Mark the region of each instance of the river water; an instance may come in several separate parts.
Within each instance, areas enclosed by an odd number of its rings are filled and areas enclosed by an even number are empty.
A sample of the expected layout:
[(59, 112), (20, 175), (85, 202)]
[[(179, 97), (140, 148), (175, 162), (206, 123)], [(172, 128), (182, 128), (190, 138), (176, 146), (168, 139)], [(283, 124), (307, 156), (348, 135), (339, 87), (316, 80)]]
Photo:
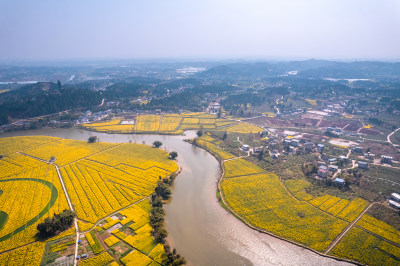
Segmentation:
[(221, 173), (218, 161), (207, 152), (182, 140), (195, 136), (194, 131), (186, 132), (187, 136), (143, 135), (112, 134), (98, 133), (77, 129), (39, 129), (35, 130), (19, 131), (0, 134), (0, 137), (17, 136), (44, 135), (77, 140), (87, 140), (89, 136), (95, 135), (99, 137), (102, 142), (120, 143), (125, 142), (151, 144), (157, 139), (163, 143), (162, 148), (168, 151), (178, 151), (178, 162), (182, 169), (176, 180), (171, 200), (165, 205), (166, 215), (166, 226), (169, 233), (167, 240), (181, 254), (185, 257), (189, 265), (344, 265), (345, 263), (318, 255), (308, 250), (251, 229), (231, 215), (220, 206), (216, 197), (216, 190), (217, 182)]

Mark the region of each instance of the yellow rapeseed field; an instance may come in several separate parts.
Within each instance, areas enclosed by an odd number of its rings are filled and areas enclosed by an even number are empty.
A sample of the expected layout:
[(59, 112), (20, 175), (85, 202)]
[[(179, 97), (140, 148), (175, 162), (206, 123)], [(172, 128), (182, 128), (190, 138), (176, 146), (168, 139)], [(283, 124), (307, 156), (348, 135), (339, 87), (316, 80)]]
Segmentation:
[[(69, 207), (55, 167), (41, 160), (47, 161), (54, 156), (67, 190), (78, 216), (80, 230), (88, 230), (97, 222), (110, 214), (152, 194), (160, 176), (165, 177), (178, 168), (175, 162), (169, 159), (167, 152), (149, 146), (134, 144), (118, 144), (98, 143), (88, 144), (87, 142), (44, 137), (28, 138), (22, 137), (20, 143), (18, 138), (6, 138), (0, 139), (0, 143), (5, 155), (0, 161), (0, 208), (2, 216), (6, 215), (6, 219), (0, 219), (0, 252), (15, 249), (0, 256), (0, 263), (11, 265), (39, 265), (44, 252), (45, 242), (39, 242), (34, 244), (37, 224), (43, 222), (46, 217), (51, 217), (56, 213), (60, 213)], [(137, 233), (124, 241), (152, 256), (149, 261), (160, 260), (160, 249), (152, 251), (156, 245), (151, 235), (152, 230), (149, 224), (149, 216), (150, 206), (149, 201), (129, 207), (132, 212), (139, 215), (130, 216), (127, 208), (125, 215), (130, 222), (134, 222), (129, 226)], [(83, 261), (84, 265), (97, 265), (111, 261), (107, 252), (103, 252), (99, 255)], [(86, 233), (87, 238), (96, 252), (101, 252), (101, 246), (91, 233)], [(47, 241), (73, 234), (73, 228)], [(23, 146), (12, 147), (11, 142), (26, 144)]]
[(370, 265), (398, 265), (399, 263), (400, 248), (382, 240), (375, 236), (355, 227), (353, 227), (341, 240), (331, 251), (329, 254), (358, 261)]
[(310, 183), (305, 179), (290, 179), (285, 181), (285, 185), (290, 192), (299, 200), (307, 201), (313, 199), (313, 196), (304, 191), (304, 189), (310, 186)]
[(384, 222), (377, 219), (368, 214), (364, 214), (361, 219), (357, 222), (357, 225), (367, 230), (388, 240), (398, 244), (400, 245), (400, 231), (397, 230), (393, 227)]
[(184, 113), (182, 114), (147, 115), (139, 115), (136, 119), (135, 125), (122, 125), (120, 119), (114, 119), (109, 121), (85, 124), (81, 125), (85, 128), (101, 132), (112, 133), (151, 133), (174, 134), (181, 134), (185, 130), (209, 129), (210, 130), (226, 131), (234, 133), (241, 133), (245, 134), (252, 133), (257, 133), (262, 131), (262, 129), (253, 125), (241, 122), (233, 121), (221, 118), (217, 118), (218, 115), (201, 113)]
[(233, 160), (227, 161), (223, 164), (225, 171), (225, 175), (223, 176), (227, 178), (239, 176), (251, 175), (264, 172), (264, 170), (248, 161), (244, 159), (235, 159)]
[(341, 231), (346, 227), (347, 223), (332, 217), (312, 207), (306, 203), (297, 200), (291, 197), (275, 174), (270, 174), (262, 173), (262, 174), (243, 176), (224, 179), (222, 183), (222, 188), (224, 197), (229, 206), (237, 213), (252, 225), (288, 239), (298, 242), (319, 251), (325, 250)]
[(139, 115), (137, 118), (136, 124), (135, 127), (135, 132), (158, 132), (160, 127), (160, 122), (161, 116), (157, 115)]
[[(206, 137), (204, 139), (203, 137), (197, 140), (197, 144), (205, 148), (218, 157), (223, 160), (229, 159), (234, 157), (234, 155), (230, 154), (231, 153), (225, 151), (212, 143), (207, 141), (205, 141)], [(210, 138), (213, 140), (211, 137)]]

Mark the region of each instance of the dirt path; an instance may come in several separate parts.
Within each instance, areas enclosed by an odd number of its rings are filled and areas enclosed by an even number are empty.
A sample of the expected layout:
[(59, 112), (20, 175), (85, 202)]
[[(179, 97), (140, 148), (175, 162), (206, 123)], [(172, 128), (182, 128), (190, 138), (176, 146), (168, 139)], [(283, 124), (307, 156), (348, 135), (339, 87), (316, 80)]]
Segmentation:
[(400, 130), (400, 128), (395, 129), (392, 133), (391, 131), (390, 135), (389, 133), (387, 137), (387, 142), (389, 142), (393, 147), (394, 145), (390, 139), (390, 138), (393, 134), (399, 130)]
[[(76, 211), (74, 209), (68, 193), (65, 185), (58, 167), (56, 164), (47, 162), (47, 161), (41, 159), (24, 153), (18, 152), (19, 153), (25, 156), (27, 156), (45, 163), (53, 165), (55, 168), (61, 184), (68, 203), (69, 207), (72, 211)], [(74, 262), (74, 266), (78, 265), (77, 264), (76, 258), (78, 251), (78, 250), (79, 230), (77, 220), (77, 218), (74, 218), (74, 223), (76, 231), (76, 240), (75, 247)]]
[(328, 254), (336, 245), (346, 234), (361, 218), (368, 210), (371, 207), (376, 203), (372, 203), (352, 222), (348, 225), (336, 239), (332, 242), (324, 253), (324, 254)]

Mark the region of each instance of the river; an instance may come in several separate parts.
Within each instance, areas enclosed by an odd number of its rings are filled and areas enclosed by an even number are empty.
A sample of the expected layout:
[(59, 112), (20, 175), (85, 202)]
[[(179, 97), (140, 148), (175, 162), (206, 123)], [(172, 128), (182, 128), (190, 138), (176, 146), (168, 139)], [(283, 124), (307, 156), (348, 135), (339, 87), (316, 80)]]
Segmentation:
[(287, 242), (251, 229), (234, 217), (220, 206), (216, 197), (216, 190), (217, 182), (221, 173), (218, 161), (211, 155), (202, 149), (193, 146), (183, 140), (195, 135), (194, 131), (187, 132), (187, 136), (141, 135), (113, 134), (98, 133), (77, 129), (39, 129), (33, 130), (9, 132), (1, 134), (0, 137), (17, 136), (44, 135), (77, 140), (87, 140), (89, 136), (96, 135), (103, 142), (120, 143), (125, 142), (151, 144), (157, 139), (163, 143), (162, 148), (168, 151), (177, 151), (179, 164), (183, 170), (177, 177), (173, 191), (172, 199), (165, 205), (166, 215), (166, 226), (169, 233), (167, 240), (181, 254), (185, 257), (189, 265), (344, 265), (345, 263), (321, 256), (315, 253)]

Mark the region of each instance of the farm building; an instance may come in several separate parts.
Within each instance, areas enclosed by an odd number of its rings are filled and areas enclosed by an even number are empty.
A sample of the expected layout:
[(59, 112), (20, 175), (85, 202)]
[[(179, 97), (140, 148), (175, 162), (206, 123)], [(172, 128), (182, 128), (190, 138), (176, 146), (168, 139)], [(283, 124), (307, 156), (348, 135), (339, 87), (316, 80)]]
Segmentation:
[(324, 150), (325, 145), (321, 144), (318, 144), (317, 146), (318, 152), (322, 153)]
[(357, 153), (362, 153), (363, 151), (362, 147), (355, 147), (354, 149), (353, 147), (353, 151)]
[(392, 200), (389, 200), (389, 202), (388, 200), (389, 206), (394, 207), (392, 208), (400, 209), (400, 203), (397, 202)]
[(368, 169), (368, 163), (367, 162), (359, 161), (358, 162), (358, 168), (364, 169)]
[(345, 184), (345, 180), (340, 178), (335, 178), (333, 181), (334, 184), (342, 186)]
[(331, 162), (331, 164), (336, 162), (336, 158), (331, 158), (327, 161), (329, 161), (330, 164)]
[(250, 147), (249, 145), (245, 144), (243, 146), (242, 144), (241, 150), (244, 151), (249, 151)]
[(295, 147), (298, 147), (299, 145), (299, 140), (295, 140), (295, 139), (291, 141), (291, 145)]
[(374, 160), (375, 156), (375, 154), (368, 152), (369, 153), (364, 153), (364, 157), (369, 160)]
[(400, 203), (400, 195), (397, 193), (392, 193), (391, 195), (391, 199), (395, 201)]
[(328, 170), (333, 172), (337, 172), (338, 170), (338, 166), (334, 165), (329, 165)]
[(327, 176), (327, 170), (323, 169), (319, 169), (318, 172), (318, 176), (322, 178), (326, 178)]
[(389, 156), (382, 155), (381, 158), (381, 163), (390, 164), (392, 163), (392, 158), (393, 157)]

